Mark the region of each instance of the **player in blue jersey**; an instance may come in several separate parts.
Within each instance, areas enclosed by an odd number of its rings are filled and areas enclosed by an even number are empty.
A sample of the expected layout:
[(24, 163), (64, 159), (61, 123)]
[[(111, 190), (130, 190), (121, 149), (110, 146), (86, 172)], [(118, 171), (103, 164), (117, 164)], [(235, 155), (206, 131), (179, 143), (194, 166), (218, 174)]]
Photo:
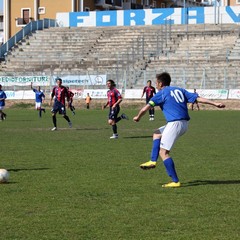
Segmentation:
[(38, 112), (39, 110), (39, 117), (43, 116), (42, 115), (42, 110), (45, 114), (45, 110), (46, 109), (42, 108), (42, 103), (44, 102), (45, 98), (45, 96), (43, 92), (41, 90), (39, 85), (36, 90), (34, 87), (33, 89), (33, 83), (31, 83), (31, 88), (35, 94), (35, 107)]
[(159, 155), (163, 161), (167, 173), (173, 180), (169, 183), (162, 185), (162, 187), (180, 187), (181, 185), (175, 169), (174, 162), (170, 155), (170, 151), (177, 139), (187, 131), (188, 127), (188, 123), (190, 119), (188, 112), (187, 104), (197, 101), (201, 103), (208, 104), (215, 106), (219, 108), (223, 108), (226, 106), (221, 103), (211, 101), (205, 98), (199, 97), (198, 93), (191, 93), (182, 88), (170, 86), (171, 80), (171, 76), (166, 72), (156, 75), (156, 88), (159, 90), (155, 96), (150, 100), (148, 104), (139, 111), (138, 115), (133, 118), (134, 121), (138, 122), (141, 118), (151, 107), (160, 106), (161, 109), (167, 122), (166, 125), (161, 127), (154, 132), (153, 137), (153, 143), (151, 155), (151, 160), (147, 162), (140, 165), (141, 169), (148, 169), (155, 168)]
[(2, 85), (0, 83), (0, 121), (5, 120), (7, 115), (3, 112), (5, 105), (5, 100), (7, 97), (5, 93), (2, 89)]

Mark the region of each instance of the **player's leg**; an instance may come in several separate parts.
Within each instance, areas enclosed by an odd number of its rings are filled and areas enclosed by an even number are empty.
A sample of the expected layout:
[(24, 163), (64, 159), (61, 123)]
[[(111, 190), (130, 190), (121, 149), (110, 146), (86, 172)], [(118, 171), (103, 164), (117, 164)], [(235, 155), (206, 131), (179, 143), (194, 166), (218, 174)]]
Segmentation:
[(4, 106), (2, 106), (0, 110), (0, 120), (6, 120), (7, 115), (3, 112), (4, 108)]
[(39, 116), (41, 119), (42, 115), (41, 107), (37, 108), (37, 109), (39, 113)]
[(151, 107), (149, 110), (149, 121), (152, 121), (152, 115), (151, 117), (152, 112), (151, 111)]
[(123, 119), (122, 118), (120, 115), (118, 118), (119, 111), (120, 113), (120, 109), (119, 105), (117, 106), (113, 109), (112, 110), (113, 116), (112, 114), (112, 119), (114, 119), (115, 124), (119, 122), (119, 121)]
[(46, 110), (45, 112), (45, 108), (42, 107), (42, 103), (40, 103), (40, 110), (42, 113), (42, 110), (45, 114)]
[(198, 102), (196, 100), (196, 103), (198, 111), (200, 110), (200, 108)]
[(72, 112), (74, 116), (75, 114), (75, 110), (74, 112), (75, 108), (72, 104), (72, 101), (70, 104), (70, 109)]
[(152, 121), (153, 119), (154, 121), (155, 111), (154, 106), (151, 110)]
[(58, 130), (57, 129), (57, 123), (56, 114), (54, 111), (52, 114), (52, 120), (54, 127), (53, 129), (52, 127), (52, 131)]
[(4, 119), (3, 115), (4, 117), (3, 112), (0, 108), (0, 121), (4, 120)]
[(161, 134), (163, 131), (165, 127), (166, 126), (163, 126), (155, 131), (153, 135), (153, 139), (151, 155), (151, 160), (140, 165), (141, 168), (145, 170), (148, 169), (155, 168), (156, 166), (159, 155), (160, 145), (162, 134)]
[(170, 178), (171, 176), (172, 182), (162, 185), (162, 187), (180, 187), (181, 184), (180, 184), (175, 167), (174, 161), (173, 160), (169, 153), (178, 138), (186, 132), (188, 128), (188, 121), (178, 121), (174, 122), (171, 122), (167, 124), (162, 134), (161, 145), (160, 152), (160, 156), (163, 161), (167, 173)]
[(160, 155), (163, 160), (164, 165), (167, 173), (170, 178), (171, 176), (172, 182), (162, 185), (162, 187), (180, 187), (181, 185), (179, 181), (175, 167), (175, 165), (173, 159), (172, 159), (169, 154), (171, 152), (165, 149), (161, 148), (160, 151)]
[(57, 121), (56, 114), (61, 110), (61, 106), (59, 106), (58, 102), (54, 102), (54, 103), (53, 107), (51, 111), (52, 115), (52, 120), (54, 127), (53, 126), (52, 131), (58, 130), (57, 129)]
[(109, 138), (112, 139), (117, 139), (118, 138), (118, 134), (117, 125), (115, 121), (111, 119), (108, 120), (109, 125), (113, 126), (112, 127), (113, 135)]
[(64, 119), (67, 121), (70, 128), (72, 127), (72, 121), (71, 123), (70, 119), (66, 114), (66, 109), (64, 105), (62, 103), (61, 108), (61, 114), (62, 114)]
[(194, 108), (194, 103), (191, 103), (190, 106), (190, 107), (193, 112)]
[(41, 118), (41, 112), (40, 103), (39, 102), (35, 102), (35, 108), (38, 112), (39, 117)]
[(108, 122), (110, 126), (111, 124), (112, 128), (113, 134), (110, 138), (111, 139), (116, 139), (118, 138), (118, 134), (116, 121), (119, 121), (117, 116), (119, 112), (119, 107), (117, 107), (113, 109), (110, 106), (109, 114), (109, 118)]

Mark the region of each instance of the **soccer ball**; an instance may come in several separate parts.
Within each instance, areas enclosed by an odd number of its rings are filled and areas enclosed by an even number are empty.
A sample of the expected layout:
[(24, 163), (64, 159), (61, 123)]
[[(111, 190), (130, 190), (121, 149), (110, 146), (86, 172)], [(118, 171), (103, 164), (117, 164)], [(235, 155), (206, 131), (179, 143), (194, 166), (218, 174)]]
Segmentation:
[(0, 169), (0, 183), (7, 183), (9, 178), (9, 172), (5, 169)]

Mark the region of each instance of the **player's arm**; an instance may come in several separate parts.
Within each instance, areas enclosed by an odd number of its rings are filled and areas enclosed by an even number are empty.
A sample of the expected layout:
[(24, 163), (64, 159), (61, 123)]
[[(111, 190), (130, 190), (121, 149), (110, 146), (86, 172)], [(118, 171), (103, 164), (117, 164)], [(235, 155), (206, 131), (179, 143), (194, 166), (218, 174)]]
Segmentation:
[(138, 115), (133, 118), (133, 121), (137, 122), (140, 121), (141, 117), (152, 107), (148, 104), (146, 105), (139, 111)]
[(109, 101), (104, 105), (102, 107), (102, 111), (104, 109), (109, 105)]
[(122, 102), (122, 98), (119, 98), (115, 104), (114, 103), (112, 107), (113, 109)]
[(54, 97), (55, 89), (55, 87), (52, 91), (50, 99), (50, 101), (49, 105), (52, 106), (52, 101)]
[(145, 90), (147, 88), (144, 87), (141, 98), (144, 96)]
[(46, 101), (45, 100), (45, 95), (43, 93), (42, 98), (42, 102)]
[(195, 100), (197, 100), (197, 102), (205, 104), (207, 104), (220, 108), (225, 108), (225, 105), (221, 103), (212, 101), (208, 99), (201, 97), (199, 97)]
[(70, 97), (70, 95), (66, 87), (64, 87), (65, 91), (65, 96), (67, 100), (68, 104), (69, 107), (70, 104), (70, 100), (71, 102)]

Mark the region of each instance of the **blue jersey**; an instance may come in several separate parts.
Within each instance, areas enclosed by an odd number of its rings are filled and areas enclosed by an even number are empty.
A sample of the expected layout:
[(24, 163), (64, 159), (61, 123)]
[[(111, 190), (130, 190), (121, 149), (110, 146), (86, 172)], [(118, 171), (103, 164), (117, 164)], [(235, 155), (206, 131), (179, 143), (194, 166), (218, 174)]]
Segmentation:
[(184, 89), (178, 87), (166, 86), (158, 92), (157, 93), (154, 97), (152, 97), (149, 103), (152, 107), (156, 106), (160, 106), (163, 112), (165, 118), (167, 122), (170, 122), (180, 120), (190, 120), (187, 103), (194, 103), (199, 95), (196, 93), (191, 93)]
[(38, 89), (33, 89), (33, 92), (35, 92), (35, 101), (39, 103), (39, 102), (42, 103), (42, 99), (46, 97), (45, 96), (43, 92), (36, 90)]
[(0, 93), (0, 99), (3, 98), (3, 100), (0, 100), (0, 106), (5, 106), (5, 100), (7, 97), (4, 91), (1, 90)]

